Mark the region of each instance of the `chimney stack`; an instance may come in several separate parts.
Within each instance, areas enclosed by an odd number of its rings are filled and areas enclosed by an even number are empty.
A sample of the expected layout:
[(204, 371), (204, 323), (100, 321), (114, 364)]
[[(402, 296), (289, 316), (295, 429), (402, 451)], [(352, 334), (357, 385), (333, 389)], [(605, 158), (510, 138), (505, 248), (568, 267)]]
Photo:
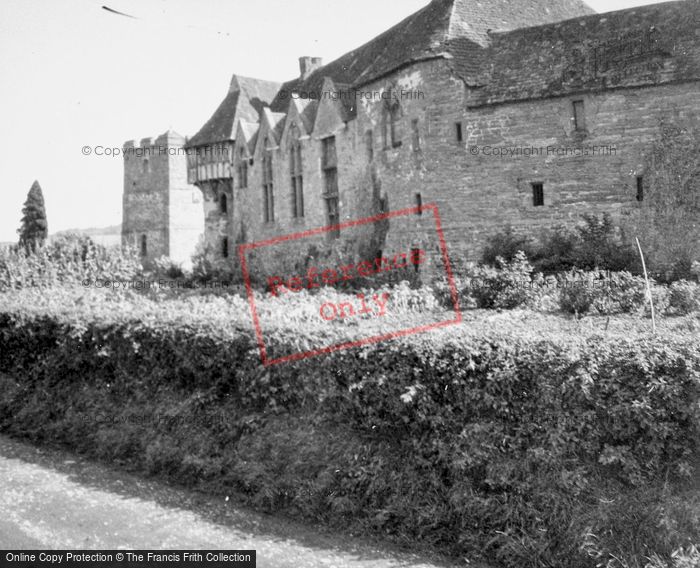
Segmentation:
[(299, 58), (299, 62), (301, 78), (305, 79), (314, 71), (319, 68), (323, 65), (322, 58), (318, 57), (303, 56)]

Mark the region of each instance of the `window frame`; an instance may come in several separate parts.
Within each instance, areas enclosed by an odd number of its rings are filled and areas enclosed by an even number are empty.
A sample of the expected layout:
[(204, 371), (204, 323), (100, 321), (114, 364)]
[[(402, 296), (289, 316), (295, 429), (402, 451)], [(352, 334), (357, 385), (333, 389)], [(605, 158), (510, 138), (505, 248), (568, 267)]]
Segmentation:
[(636, 177), (636, 195), (635, 197), (637, 202), (644, 202), (644, 175), (640, 175)]
[[(340, 209), (337, 158), (337, 152), (335, 136), (330, 136), (325, 138), (321, 139), (322, 149), (321, 153), (322, 159), (321, 164), (323, 175), (324, 190), (322, 196), (325, 202), (327, 223), (329, 227), (340, 224)], [(328, 232), (329, 239), (336, 239), (340, 237), (340, 230), (336, 228)]]
[(274, 186), (273, 163), (273, 151), (267, 148), (267, 139), (263, 147), (262, 170), (263, 205), (263, 219), (264, 223), (272, 223), (275, 221), (274, 200)]
[(531, 182), (532, 194), (532, 207), (545, 207), (544, 186), (544, 182)]
[[(399, 101), (394, 99), (390, 96), (383, 104), (382, 115), (382, 133), (384, 150), (400, 148), (403, 145), (401, 127), (402, 109)], [(392, 90), (387, 91), (391, 94)]]
[(303, 167), (302, 146), (298, 134), (298, 129), (294, 128), (296, 134), (291, 143), (289, 151), (290, 179), (290, 185), (291, 191), (290, 193), (292, 217), (296, 219), (304, 218), (305, 214), (304, 209), (304, 197), (303, 192), (304, 188), (303, 179)]

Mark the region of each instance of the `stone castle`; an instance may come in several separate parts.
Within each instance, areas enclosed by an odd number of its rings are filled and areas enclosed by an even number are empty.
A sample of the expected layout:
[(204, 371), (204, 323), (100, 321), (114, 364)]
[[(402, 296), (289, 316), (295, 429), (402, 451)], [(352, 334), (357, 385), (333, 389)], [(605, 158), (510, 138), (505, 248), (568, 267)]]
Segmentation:
[[(449, 253), (475, 260), (487, 238), (508, 224), (524, 232), (548, 225), (577, 223), (582, 213), (610, 213), (618, 220), (634, 213), (644, 199), (645, 151), (658, 136), (661, 122), (672, 118), (691, 128), (700, 128), (700, 0), (687, 0), (657, 4), (598, 15), (580, 0), (435, 0), (379, 36), (328, 64), (315, 57), (301, 57), (299, 76), (283, 84), (233, 75), (228, 93), (207, 123), (189, 141), (170, 131), (158, 138), (126, 143), (125, 160), (123, 241), (137, 246), (146, 261), (164, 255), (186, 263), (200, 239), (215, 256), (235, 262), (237, 245), (429, 203), (438, 205)], [(370, 235), (377, 250), (425, 246), (432, 227), (417, 211), (410, 223), (387, 222), (383, 230)], [(319, 246), (356, 237), (355, 233), (334, 230), (318, 235)]]

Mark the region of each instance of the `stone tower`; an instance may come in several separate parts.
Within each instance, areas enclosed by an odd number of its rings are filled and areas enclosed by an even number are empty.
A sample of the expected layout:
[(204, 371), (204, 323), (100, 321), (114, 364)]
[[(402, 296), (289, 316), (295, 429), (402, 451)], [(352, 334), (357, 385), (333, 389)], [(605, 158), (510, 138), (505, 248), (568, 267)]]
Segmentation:
[(170, 130), (156, 138), (144, 138), (139, 142), (129, 141), (124, 144), (124, 175), (122, 244), (134, 246), (139, 252), (146, 267), (155, 259), (165, 255), (186, 267), (191, 266), (191, 257), (204, 231), (204, 217), (201, 193), (196, 187), (187, 183), (187, 157), (184, 147), (186, 139), (174, 131)]

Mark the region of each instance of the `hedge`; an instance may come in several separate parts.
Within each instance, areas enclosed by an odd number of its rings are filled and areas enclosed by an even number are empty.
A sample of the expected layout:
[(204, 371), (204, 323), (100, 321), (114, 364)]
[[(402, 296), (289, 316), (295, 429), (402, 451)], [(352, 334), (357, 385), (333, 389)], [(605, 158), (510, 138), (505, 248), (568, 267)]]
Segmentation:
[[(85, 454), (216, 493), (236, 493), (258, 508), (377, 534), (502, 566), (644, 566), (645, 558), (670, 559), (672, 550), (689, 545), (700, 529), (700, 500), (681, 497), (684, 485), (693, 475), (700, 439), (700, 352), (695, 331), (651, 337), (631, 329), (626, 335), (591, 332), (574, 335), (541, 332), (540, 327), (492, 325), (469, 318), (462, 326), (267, 368), (261, 366), (254, 337), (247, 321), (234, 317), (244, 306), (222, 307), (223, 299), (192, 299), (175, 303), (155, 302), (127, 294), (98, 295), (56, 290), (54, 297), (17, 293), (0, 295), (0, 431), (40, 442), (60, 443)], [(283, 320), (270, 333), (273, 344), (287, 345), (315, 332), (310, 326), (290, 325)]]

